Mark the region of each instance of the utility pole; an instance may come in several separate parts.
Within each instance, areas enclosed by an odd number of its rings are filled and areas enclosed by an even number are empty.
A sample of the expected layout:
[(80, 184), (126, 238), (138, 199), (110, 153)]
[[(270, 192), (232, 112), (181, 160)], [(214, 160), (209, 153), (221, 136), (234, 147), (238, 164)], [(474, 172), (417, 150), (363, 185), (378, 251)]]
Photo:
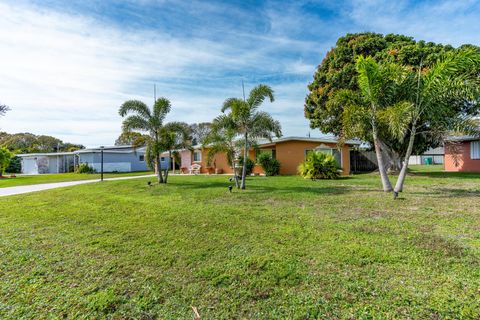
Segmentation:
[(100, 147), (101, 151), (101, 181), (103, 181), (104, 177), (104, 146), (102, 146)]
[(244, 103), (246, 101), (245, 97), (245, 93), (244, 82), (242, 78), (242, 85), (243, 97)]
[(154, 106), (156, 102), (156, 84), (154, 84)]

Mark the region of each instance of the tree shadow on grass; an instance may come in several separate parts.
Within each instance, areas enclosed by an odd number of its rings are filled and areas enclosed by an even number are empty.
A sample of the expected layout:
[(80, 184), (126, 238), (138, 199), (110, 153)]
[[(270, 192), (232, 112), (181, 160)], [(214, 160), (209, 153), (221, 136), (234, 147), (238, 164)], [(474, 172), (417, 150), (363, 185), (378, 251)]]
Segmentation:
[[(251, 180), (249, 185), (247, 179), (247, 186), (245, 192), (255, 193), (259, 192), (263, 193), (288, 194), (294, 193), (295, 194), (302, 193), (319, 194), (345, 194), (357, 190), (347, 186), (331, 186), (310, 184), (305, 186), (296, 186), (284, 185), (280, 186), (270, 185), (263, 185), (253, 184)], [(225, 182), (217, 181), (188, 181), (176, 182), (173, 184), (180, 186), (184, 186), (190, 189), (201, 189), (203, 190), (211, 188), (223, 188), (227, 191), (229, 186), (233, 186), (233, 192), (239, 192), (240, 190), (236, 189), (234, 182), (230, 182), (227, 178)]]
[(438, 171), (434, 172), (412, 172), (408, 174), (411, 176), (425, 177), (438, 178), (450, 178), (471, 179), (480, 179), (480, 173), (462, 172), (445, 172)]
[(440, 188), (436, 188), (431, 190), (432, 191), (424, 192), (410, 192), (413, 194), (422, 195), (426, 195), (431, 196), (437, 198), (475, 198), (480, 199), (480, 189), (478, 190), (467, 189), (449, 188)]

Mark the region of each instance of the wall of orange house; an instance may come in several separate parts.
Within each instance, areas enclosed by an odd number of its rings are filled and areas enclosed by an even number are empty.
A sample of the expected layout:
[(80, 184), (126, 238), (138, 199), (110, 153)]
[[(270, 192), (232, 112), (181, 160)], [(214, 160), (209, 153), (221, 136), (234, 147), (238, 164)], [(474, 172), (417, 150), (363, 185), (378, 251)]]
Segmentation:
[[(304, 141), (284, 141), (260, 149), (276, 149), (276, 157), (279, 161), (281, 165), (280, 170), (280, 174), (285, 175), (293, 175), (297, 174), (297, 168), (305, 159), (306, 150), (311, 150), (323, 145), (332, 148), (337, 148), (336, 143), (324, 143)], [(201, 166), (201, 173), (214, 173), (214, 168), (220, 169), (224, 173), (230, 174), (233, 173), (233, 168), (229, 165), (225, 154), (222, 153), (216, 154), (209, 166), (208, 161), (208, 148), (202, 148), (202, 157), (200, 162), (193, 162), (193, 154), (192, 157), (192, 163), (199, 163)], [(350, 175), (350, 164), (349, 147), (348, 145), (344, 145), (341, 150), (342, 170), (342, 175)], [(256, 164), (252, 173), (263, 174), (264, 170), (261, 166)], [(255, 161), (255, 152), (253, 149), (249, 151), (249, 158)]]
[[(336, 143), (327, 143), (304, 141), (287, 141), (276, 143), (276, 157), (280, 163), (280, 174), (285, 175), (292, 175), (297, 174), (298, 166), (305, 160), (306, 150), (311, 150), (323, 145), (332, 148), (337, 148)], [(350, 171), (350, 164), (349, 147), (348, 145), (344, 145), (341, 150), (341, 159), (342, 175), (349, 175)]]
[[(460, 172), (480, 172), (480, 159), (471, 159), (471, 149), (470, 151), (471, 144), (468, 140), (464, 142), (461, 142), (453, 148), (452, 146), (447, 143), (445, 145), (445, 156), (444, 163), (445, 171)], [(452, 150), (456, 148), (458, 150)]]

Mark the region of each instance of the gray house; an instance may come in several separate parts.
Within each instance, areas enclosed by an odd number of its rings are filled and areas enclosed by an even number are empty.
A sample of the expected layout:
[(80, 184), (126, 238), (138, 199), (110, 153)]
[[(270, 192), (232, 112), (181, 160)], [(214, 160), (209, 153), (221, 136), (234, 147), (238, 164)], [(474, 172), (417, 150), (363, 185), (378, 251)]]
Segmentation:
[[(101, 169), (101, 154), (102, 148), (90, 148), (88, 149), (83, 149), (72, 152), (46, 153), (24, 154), (17, 155), (21, 160), (23, 174), (63, 173), (73, 171), (74, 168), (81, 164), (87, 164), (99, 172)], [(103, 148), (103, 168), (104, 172), (124, 172), (147, 171), (148, 169), (145, 159), (145, 148), (134, 148), (131, 146), (114, 146)], [(169, 159), (165, 157), (161, 161), (162, 168), (167, 168), (169, 164)]]

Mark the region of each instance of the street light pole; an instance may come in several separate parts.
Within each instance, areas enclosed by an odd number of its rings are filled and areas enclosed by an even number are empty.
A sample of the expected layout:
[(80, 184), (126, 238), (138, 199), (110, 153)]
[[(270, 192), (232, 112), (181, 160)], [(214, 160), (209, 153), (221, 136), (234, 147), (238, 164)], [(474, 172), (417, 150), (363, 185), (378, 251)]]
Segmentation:
[(101, 181), (103, 181), (104, 171), (104, 146), (102, 146), (100, 147), (101, 151)]

